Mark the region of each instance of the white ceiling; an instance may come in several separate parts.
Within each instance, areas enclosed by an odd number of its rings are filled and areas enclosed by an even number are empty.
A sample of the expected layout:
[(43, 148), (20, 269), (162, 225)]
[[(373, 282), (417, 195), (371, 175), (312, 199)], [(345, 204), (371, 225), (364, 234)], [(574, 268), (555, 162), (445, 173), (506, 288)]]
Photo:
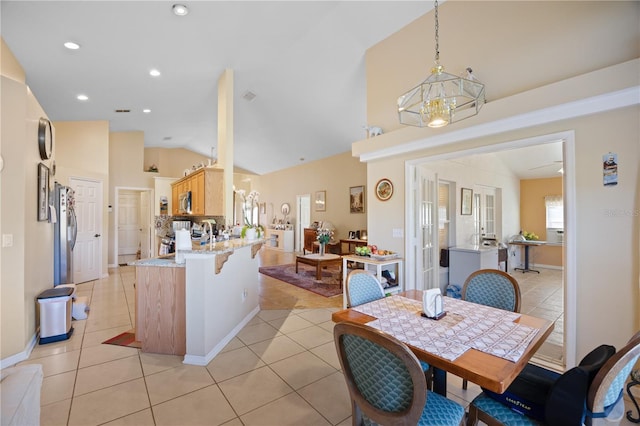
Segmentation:
[[(187, 1), (191, 13), (181, 18), (171, 12), (172, 1), (1, 1), (1, 35), (25, 71), (28, 85), (52, 121), (109, 120), (111, 131), (144, 131), (146, 147), (181, 147), (209, 156), (217, 143), (217, 82), (224, 69), (234, 69), (235, 166), (252, 172), (262, 174), (349, 151), (353, 142), (363, 138), (366, 121), (365, 75), (364, 60), (365, 50), (433, 8), (431, 1)], [(82, 47), (74, 52), (63, 47), (65, 41), (74, 41)], [(242, 98), (248, 90), (257, 96), (250, 103)], [(162, 75), (153, 79), (148, 72), (156, 67)], [(86, 94), (90, 99), (84, 103), (75, 99), (78, 94)], [(115, 113), (116, 109), (131, 109), (130, 113)], [(148, 115), (141, 111), (146, 108), (152, 110)]]
[(488, 170), (494, 167), (500, 166), (500, 170), (508, 170), (520, 179), (534, 179), (556, 177), (561, 177), (564, 171), (560, 171), (563, 167), (563, 142), (558, 140), (552, 142), (551, 140), (540, 144), (519, 148), (514, 148), (501, 151), (483, 154), (476, 154), (463, 157), (454, 158), (446, 161), (451, 161), (468, 165), (468, 166)]

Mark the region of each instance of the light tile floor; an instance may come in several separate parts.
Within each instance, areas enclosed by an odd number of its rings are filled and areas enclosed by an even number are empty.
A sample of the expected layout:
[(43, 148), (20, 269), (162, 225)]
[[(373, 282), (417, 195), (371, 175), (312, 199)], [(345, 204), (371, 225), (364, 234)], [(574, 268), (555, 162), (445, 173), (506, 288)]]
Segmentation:
[(518, 281), (521, 292), (521, 312), (533, 316), (555, 321), (554, 329), (538, 351), (535, 356), (543, 361), (558, 365), (560, 369), (564, 366), (563, 339), (564, 311), (563, 271), (550, 269), (537, 268), (541, 273), (513, 271), (509, 273)]
[[(91, 309), (87, 320), (73, 322), (75, 332), (69, 340), (35, 347), (27, 363), (42, 363), (45, 376), (42, 390), (41, 425), (266, 425), (348, 425), (352, 422), (348, 395), (333, 343), (331, 313), (341, 307), (341, 297), (326, 298), (261, 275), (261, 311), (207, 367), (183, 365), (180, 357), (142, 353), (136, 349), (100, 344), (105, 340), (132, 328), (134, 320), (134, 271), (131, 266), (110, 270), (109, 278), (77, 285), (78, 296), (87, 296)], [(470, 382), (468, 391), (462, 391), (460, 378), (449, 375), (449, 397), (466, 406), (481, 389)], [(292, 262), (293, 256), (263, 249), (260, 254), (262, 264), (269, 265)]]

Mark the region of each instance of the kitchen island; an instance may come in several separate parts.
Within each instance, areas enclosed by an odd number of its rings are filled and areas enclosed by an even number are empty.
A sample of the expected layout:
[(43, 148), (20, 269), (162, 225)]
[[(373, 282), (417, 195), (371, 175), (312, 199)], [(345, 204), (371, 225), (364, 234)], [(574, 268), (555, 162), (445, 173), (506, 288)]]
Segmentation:
[(237, 239), (217, 243), (204, 249), (184, 251), (185, 264), (176, 263), (173, 256), (145, 259), (130, 263), (136, 267), (136, 340), (140, 341), (144, 352), (184, 355), (184, 364), (207, 365), (259, 311), (258, 278), (258, 259), (256, 255), (264, 243), (263, 239), (253, 240)]

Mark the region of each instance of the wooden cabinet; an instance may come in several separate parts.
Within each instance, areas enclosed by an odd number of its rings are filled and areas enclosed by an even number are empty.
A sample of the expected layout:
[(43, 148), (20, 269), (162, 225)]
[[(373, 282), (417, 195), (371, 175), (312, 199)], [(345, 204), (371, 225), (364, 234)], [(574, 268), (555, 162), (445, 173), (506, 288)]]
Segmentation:
[(178, 198), (179, 194), (191, 191), (191, 208), (193, 216), (224, 216), (224, 202), (223, 195), (224, 187), (223, 170), (216, 168), (202, 168), (175, 182), (172, 186), (172, 214), (180, 216), (179, 207)]
[[(367, 246), (368, 242), (367, 240), (355, 239), (340, 239), (340, 250), (342, 254), (355, 254), (355, 247)], [(346, 245), (346, 250), (345, 248)]]
[(136, 339), (142, 343), (142, 352), (178, 355), (184, 355), (186, 351), (186, 315), (185, 268), (179, 267), (165, 267), (137, 266), (136, 271), (136, 318), (135, 329)]
[(304, 235), (303, 254), (306, 254), (306, 252), (313, 253), (314, 251), (313, 243), (315, 242), (317, 238), (317, 234), (316, 229), (310, 228), (304, 228)]

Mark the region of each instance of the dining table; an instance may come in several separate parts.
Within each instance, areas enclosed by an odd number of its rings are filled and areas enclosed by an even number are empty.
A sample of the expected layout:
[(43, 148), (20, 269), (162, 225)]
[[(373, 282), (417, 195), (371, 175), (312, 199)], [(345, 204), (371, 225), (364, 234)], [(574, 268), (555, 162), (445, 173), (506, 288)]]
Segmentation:
[(446, 315), (438, 320), (427, 318), (422, 315), (422, 290), (408, 290), (395, 295), (364, 304), (334, 312), (331, 317), (334, 323), (344, 322), (368, 325), (397, 338), (408, 346), (418, 358), (434, 367), (433, 391), (446, 396), (447, 373), (451, 373), (494, 392), (503, 393), (523, 369), (554, 329), (554, 321), (519, 313), (515, 313), (444, 296), (443, 304)]

